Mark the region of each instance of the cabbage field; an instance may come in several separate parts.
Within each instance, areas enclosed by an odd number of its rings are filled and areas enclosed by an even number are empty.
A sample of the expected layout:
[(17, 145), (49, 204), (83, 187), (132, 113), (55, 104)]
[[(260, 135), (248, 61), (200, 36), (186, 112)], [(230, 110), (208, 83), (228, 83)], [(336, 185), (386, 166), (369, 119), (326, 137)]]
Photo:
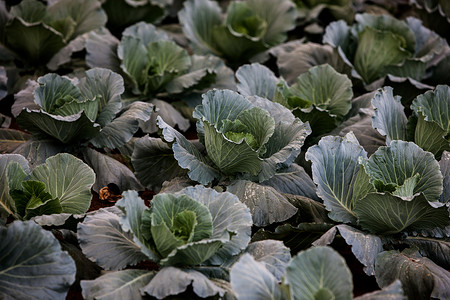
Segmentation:
[(0, 300), (57, 299), (139, 300), (145, 299), (309, 300), (450, 299), (450, 0), (8, 0), (0, 2)]

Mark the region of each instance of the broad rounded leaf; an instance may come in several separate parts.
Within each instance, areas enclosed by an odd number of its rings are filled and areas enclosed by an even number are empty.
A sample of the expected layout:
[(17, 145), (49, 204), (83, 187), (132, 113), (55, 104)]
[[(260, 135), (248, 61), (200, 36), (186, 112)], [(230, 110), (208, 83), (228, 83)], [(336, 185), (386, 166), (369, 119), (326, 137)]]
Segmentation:
[(256, 261), (264, 263), (266, 268), (273, 274), (278, 281), (281, 281), (282, 277), (291, 258), (290, 249), (283, 244), (283, 242), (269, 239), (250, 243), (245, 252), (251, 254)]
[(266, 186), (270, 186), (274, 188), (278, 191), (282, 193), (304, 196), (315, 200), (320, 201), (320, 199), (316, 193), (316, 186), (311, 178), (302, 167), (296, 164), (292, 164), (289, 168), (279, 170), (273, 177), (268, 180), (261, 183), (261, 184)]
[(369, 193), (366, 197), (358, 201), (355, 207), (354, 211), (358, 217), (358, 222), (362, 228), (371, 232), (379, 234), (391, 234), (401, 232), (407, 230), (433, 229), (437, 227), (444, 227), (450, 225), (450, 221), (446, 207), (441, 207), (435, 208), (430, 205), (422, 193), (415, 197), (410, 201), (406, 201), (399, 197), (394, 196), (390, 194)]
[(403, 105), (401, 103), (401, 96), (393, 96), (393, 89), (390, 87), (385, 87), (377, 91), (372, 100), (372, 104), (375, 109), (375, 113), (372, 119), (372, 125), (381, 135), (386, 136), (386, 144), (389, 145), (392, 140), (406, 140), (406, 131), (407, 119), (405, 114)]
[(346, 264), (344, 259), (334, 249), (327, 247), (315, 247), (301, 252), (293, 258), (287, 268), (284, 279), (284, 283), (289, 285), (291, 295), (293, 300), (300, 299), (315, 299), (324, 293), (329, 294), (328, 299), (332, 298), (337, 299), (352, 299), (353, 284), (352, 281), (352, 275)]
[(288, 298), (283, 293), (276, 277), (266, 269), (265, 264), (257, 261), (249, 254), (245, 254), (231, 267), (230, 276), (231, 285), (235, 293), (238, 300), (284, 300)]
[(193, 43), (194, 47), (202, 52), (211, 52), (215, 53), (214, 48), (213, 36), (212, 32), (214, 27), (221, 25), (221, 10), (217, 2), (206, 0), (190, 0), (184, 2), (184, 7), (178, 14), (179, 19), (181, 24), (183, 24), (183, 31), (189, 40)]
[(430, 150), (430, 143), (423, 142), (419, 144), (423, 149), (431, 151), (435, 154), (440, 154), (442, 150), (450, 151), (450, 143), (448, 139), (448, 136), (450, 132), (450, 114), (448, 108), (450, 104), (450, 87), (446, 85), (438, 85), (434, 91), (428, 91), (414, 99), (410, 109), (414, 110), (419, 115), (423, 115), (427, 125), (423, 130), (419, 131), (416, 128), (416, 140), (420, 140), (425, 139), (433, 127), (431, 124), (435, 126), (438, 125), (439, 129), (436, 137), (441, 143), (443, 145), (436, 150), (432, 148)]
[(397, 279), (394, 281), (389, 285), (384, 287), (381, 291), (377, 291), (365, 294), (361, 296), (354, 298), (356, 300), (376, 300), (380, 299), (399, 300), (406, 300), (406, 296), (404, 294), (401, 281)]
[(76, 214), (85, 213), (89, 208), (92, 196), (90, 190), (95, 181), (95, 174), (91, 168), (79, 159), (69, 154), (64, 153), (48, 158), (44, 164), (36, 167), (31, 174), (31, 179), (40, 181), (45, 183), (47, 191), (54, 197), (58, 198), (62, 207), (62, 212)]
[[(168, 144), (159, 139), (146, 136), (136, 140), (131, 160), (136, 173), (136, 177), (148, 188), (155, 191), (159, 190), (164, 182), (186, 174), (186, 171), (181, 168), (178, 164), (178, 162), (174, 157), (174, 153)], [(154, 174), (158, 174), (158, 176), (154, 176)]]
[(277, 65), (281, 76), (286, 80), (288, 84), (294, 84), (297, 80), (298, 76), (308, 71), (312, 67), (324, 64), (329, 64), (336, 68), (335, 64), (333, 62), (333, 53), (332, 48), (328, 45), (322, 45), (309, 42), (305, 44), (302, 43), (286, 49), (281, 48), (284, 44), (270, 50), (270, 53), (277, 57)]
[(131, 269), (115, 272), (107, 273), (93, 280), (85, 280), (81, 281), (82, 293), (84, 299), (91, 300), (97, 299), (100, 300), (110, 300), (135, 299), (137, 300), (142, 299), (140, 289), (147, 285), (155, 275), (155, 272), (151, 272), (144, 270)]
[(367, 156), (366, 152), (358, 143), (354, 135), (350, 133), (343, 138), (330, 136), (322, 138), (317, 145), (309, 148), (305, 157), (308, 160), (312, 161), (312, 166), (313, 180), (318, 186), (317, 194), (324, 200), (324, 203), (330, 212), (329, 217), (336, 221), (351, 223), (356, 223), (356, 216), (353, 210), (356, 200), (353, 195), (353, 191), (359, 169), (358, 158)]
[(38, 298), (65, 299), (67, 291), (75, 280), (75, 276), (76, 270), (74, 261), (66, 252), (61, 250), (61, 246), (52, 233), (44, 230), (38, 225), (31, 221), (25, 222), (16, 221), (7, 227), (0, 227), (0, 239), (3, 241), (0, 245), (0, 281), (4, 283), (0, 287), (0, 297), (7, 299), (23, 299)]
[(315, 246), (325, 246), (331, 244), (333, 241), (337, 232), (342, 236), (347, 244), (351, 246), (351, 249), (356, 258), (364, 265), (364, 271), (367, 275), (371, 276), (375, 274), (375, 261), (378, 253), (383, 252), (383, 245), (381, 239), (377, 236), (363, 232), (347, 225), (337, 225), (328, 231), (319, 239), (312, 244)]
[(405, 292), (409, 299), (425, 299), (432, 298), (447, 299), (450, 295), (450, 276), (448, 271), (440, 267), (427, 258), (413, 253), (409, 253), (406, 250), (401, 253), (397, 251), (386, 251), (379, 254), (377, 258), (376, 273), (377, 282), (381, 287), (385, 287), (397, 279), (401, 281)]
[(432, 154), (423, 150), (413, 143), (396, 140), (391, 142), (390, 146), (386, 147), (380, 147), (368, 160), (363, 163), (366, 173), (369, 175), (371, 183), (375, 185), (380, 192), (384, 192), (384, 190), (380, 190), (379, 185), (389, 186), (391, 185), (396, 189), (404, 185), (405, 181), (409, 178), (416, 176), (418, 173), (418, 178), (411, 195), (418, 193), (423, 193), (429, 202), (437, 201), (442, 192), (442, 175), (439, 170), (439, 165)]
[(133, 240), (133, 234), (129, 232), (124, 231), (119, 223), (121, 212), (116, 208), (115, 210), (109, 209), (101, 209), (93, 214), (87, 215), (84, 221), (78, 225), (78, 239), (83, 253), (90, 259), (106, 270), (120, 270), (129, 265), (134, 265), (148, 258), (142, 253), (139, 246)]
[(14, 18), (11, 23), (9, 23), (5, 29), (6, 45), (15, 52), (30, 65), (44, 65), (62, 48), (66, 45), (62, 34), (51, 27), (41, 22), (35, 23), (29, 23), (19, 18)]
[(278, 192), (274, 188), (267, 186), (263, 186), (253, 182), (244, 180), (238, 180), (228, 186), (227, 191), (236, 195), (249, 208), (252, 215), (254, 225), (261, 227), (274, 223), (284, 221), (295, 215), (298, 209), (293, 206), (287, 199), (287, 198)]
[(100, 189), (112, 183), (116, 184), (120, 191), (125, 191), (130, 189), (137, 190), (144, 190), (144, 188), (140, 182), (136, 178), (132, 171), (127, 166), (115, 159), (90, 148), (84, 148), (83, 153), (84, 159), (88, 165), (92, 167), (97, 176), (94, 186), (91, 188), (98, 193)]
[(270, 69), (262, 65), (254, 63), (254, 64), (241, 66), (236, 72), (236, 77), (239, 82), (237, 86), (238, 92), (245, 96), (257, 96), (272, 100), (274, 99), (276, 90), (276, 86), (279, 80)]
[(162, 299), (172, 295), (177, 295), (185, 291), (191, 284), (194, 293), (202, 298), (210, 297), (217, 295), (222, 296), (226, 293), (223, 289), (217, 286), (204, 275), (197, 271), (189, 269), (181, 269), (173, 267), (163, 267), (155, 276), (148, 285), (141, 289), (145, 293), (158, 299)]
[(112, 149), (118, 148), (122, 146), (130, 140), (139, 128), (139, 123), (148, 121), (153, 111), (153, 105), (149, 103), (137, 101), (124, 108), (120, 115), (105, 126), (101, 130), (90, 142), (96, 147), (100, 148), (104, 147)]
[(100, 130), (100, 126), (96, 124), (86, 115), (84, 111), (80, 111), (74, 115), (64, 116), (59, 116), (48, 113), (42, 110), (34, 110), (24, 109), (17, 118), (17, 122), (21, 128), (25, 129), (34, 135), (41, 139), (47, 139), (50, 137), (54, 138), (65, 144), (75, 143), (89, 139), (96, 135)]

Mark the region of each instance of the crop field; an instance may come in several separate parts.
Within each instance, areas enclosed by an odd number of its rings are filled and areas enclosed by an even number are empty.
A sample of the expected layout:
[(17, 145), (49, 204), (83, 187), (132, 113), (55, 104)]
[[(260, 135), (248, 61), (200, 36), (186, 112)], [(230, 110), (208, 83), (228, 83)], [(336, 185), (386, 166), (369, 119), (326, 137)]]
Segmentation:
[(450, 299), (450, 0), (8, 0), (0, 2), (0, 300), (131, 300), (156, 299), (295, 300), (395, 300)]

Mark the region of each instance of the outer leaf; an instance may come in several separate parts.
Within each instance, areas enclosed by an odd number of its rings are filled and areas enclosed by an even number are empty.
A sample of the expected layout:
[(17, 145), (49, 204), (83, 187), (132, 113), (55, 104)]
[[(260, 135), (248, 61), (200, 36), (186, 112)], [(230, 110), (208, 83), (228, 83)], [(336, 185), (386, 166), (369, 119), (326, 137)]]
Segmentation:
[(300, 75), (297, 80), (297, 84), (292, 87), (291, 90), (294, 94), (302, 99), (307, 100), (322, 109), (326, 109), (329, 113), (337, 116), (340, 118), (344, 117), (349, 111), (351, 107), (350, 101), (353, 97), (352, 84), (346, 75), (340, 74), (334, 70), (331, 66), (327, 64), (310, 68), (307, 73)]
[(406, 130), (407, 120), (401, 100), (401, 96), (393, 96), (393, 89), (390, 87), (385, 87), (377, 92), (372, 100), (372, 104), (375, 109), (375, 113), (372, 119), (372, 125), (381, 135), (386, 136), (386, 144), (389, 145), (392, 140), (406, 140)]
[(331, 229), (319, 239), (312, 244), (315, 246), (325, 246), (331, 244), (335, 238), (335, 234), (339, 231), (340, 235), (344, 238), (347, 244), (351, 246), (351, 249), (356, 258), (365, 266), (364, 270), (367, 275), (371, 276), (375, 274), (375, 261), (378, 253), (383, 252), (383, 245), (381, 239), (375, 235), (367, 234), (350, 226), (344, 225), (337, 225)]
[(236, 294), (237, 299), (242, 300), (252, 300), (267, 299), (282, 300), (287, 299), (283, 293), (278, 283), (278, 280), (266, 269), (264, 264), (255, 260), (250, 254), (244, 254), (233, 266), (230, 271), (231, 285)]
[(326, 232), (334, 225), (323, 223), (324, 222), (319, 223), (315, 222), (316, 223), (301, 223), (296, 227), (291, 226), (293, 225), (287, 224), (281, 225), (276, 228), (274, 232), (267, 231), (263, 229), (258, 230), (252, 237), (252, 241), (271, 239), (281, 240), (286, 246), (290, 248), (292, 253), (296, 253), (302, 250), (307, 249), (311, 247), (313, 242), (320, 238)]
[(19, 154), (25, 157), (32, 167), (45, 163), (46, 159), (59, 153), (64, 151), (66, 149), (65, 145), (64, 145), (53, 140), (39, 140), (31, 139), (26, 142), (14, 150), (14, 153)]
[[(448, 136), (450, 133), (450, 114), (448, 110), (448, 107), (450, 103), (450, 87), (445, 85), (438, 85), (434, 91), (429, 91), (413, 100), (411, 107), (418, 115), (422, 114), (427, 122), (425, 123), (437, 124), (441, 130), (440, 135), (446, 141), (440, 141), (443, 145), (439, 151), (432, 151), (436, 154), (443, 150), (450, 150), (450, 144), (449, 146)], [(425, 129), (418, 132), (416, 128), (416, 141), (421, 136), (425, 138), (427, 134), (426, 129), (430, 130), (431, 124)], [(430, 144), (422, 143), (419, 146), (423, 145), (425, 150), (428, 150)]]
[(410, 246), (411, 248), (416, 247), (420, 249), (420, 253), (424, 256), (427, 257), (440, 266), (447, 270), (450, 268), (450, 259), (449, 261), (450, 253), (450, 242), (448, 237), (438, 237), (434, 238), (430, 237), (414, 236), (408, 236), (406, 239), (400, 242)]
[(292, 164), (289, 168), (283, 169), (277, 172), (273, 177), (268, 180), (261, 183), (261, 184), (266, 186), (270, 186), (274, 188), (281, 193), (285, 193), (307, 197), (318, 201), (320, 200), (316, 193), (316, 187), (313, 181), (302, 167), (296, 164)]
[(262, 262), (265, 266), (275, 277), (279, 281), (281, 281), (282, 277), (291, 258), (290, 249), (284, 246), (283, 242), (279, 241), (271, 240), (264, 240), (250, 243), (246, 250), (247, 253), (251, 254), (254, 259), (259, 262)]
[(0, 281), (4, 283), (0, 287), (0, 297), (5, 299), (44, 298), (49, 297), (53, 299), (64, 299), (69, 288), (75, 280), (75, 276), (76, 270), (74, 260), (64, 251), (62, 251), (59, 243), (50, 232), (44, 230), (38, 225), (31, 221), (27, 222), (22, 222), (16, 221), (7, 228), (0, 227), (0, 237), (2, 241), (0, 248)]
[(177, 295), (185, 291), (191, 284), (195, 294), (203, 298), (218, 295), (223, 296), (225, 292), (223, 289), (217, 286), (204, 275), (198, 271), (187, 269), (182, 269), (171, 267), (166, 267), (161, 269), (148, 285), (141, 289), (142, 291), (158, 299), (162, 299), (172, 295)]
[(370, 193), (365, 198), (358, 201), (354, 211), (358, 217), (358, 221), (362, 228), (374, 233), (387, 234), (391, 234), (401, 232), (407, 229), (411, 230), (432, 229), (438, 227), (442, 228), (450, 224), (448, 213), (445, 207), (433, 208), (422, 194), (416, 197), (411, 201), (406, 201), (398, 197), (388, 194)]
[[(2, 154), (0, 157), (0, 217), (5, 218), (10, 215), (14, 215), (16, 211), (14, 201), (9, 194), (10, 190), (10, 182), (12, 178), (8, 176), (9, 168), (10, 164), (16, 163), (27, 172), (29, 172), (29, 168), (28, 163), (24, 157), (20, 155), (14, 154)], [(20, 180), (25, 179), (21, 176), (19, 176)]]
[(162, 100), (154, 99), (149, 102), (155, 106), (156, 111), (152, 113), (148, 121), (141, 125), (142, 130), (147, 133), (154, 133), (158, 131), (158, 127), (156, 122), (158, 115), (168, 124), (172, 127), (178, 126), (181, 131), (186, 131), (190, 126), (189, 120), (184, 117), (177, 109), (169, 103)]
[(75, 21), (76, 25), (74, 29), (73, 36), (77, 36), (95, 29), (105, 26), (107, 17), (104, 11), (102, 10), (99, 2), (94, 0), (85, 0), (76, 2), (69, 0), (59, 0), (48, 7), (48, 12), (53, 18), (58, 19), (69, 17)]
[(177, 160), (180, 167), (184, 169), (189, 169), (188, 175), (192, 180), (197, 181), (203, 184), (207, 184), (215, 178), (219, 177), (218, 171), (211, 166), (207, 158), (202, 155), (198, 149), (181, 134), (167, 124), (158, 115), (157, 120), (158, 125), (162, 130), (162, 135), (165, 141), (169, 142), (173, 142), (172, 147), (175, 159)]
[(432, 297), (442, 299), (448, 298), (450, 289), (450, 277), (449, 272), (436, 265), (432, 261), (427, 258), (405, 252), (400, 253), (397, 251), (386, 251), (379, 254), (377, 258), (376, 273), (377, 283), (382, 287), (386, 286), (396, 279), (401, 281), (406, 294), (410, 299), (418, 298), (423, 299)]
[(121, 209), (124, 213), (120, 220), (120, 223), (124, 232), (132, 233), (133, 237), (133, 242), (141, 248), (141, 252), (145, 254), (148, 258), (154, 261), (159, 261), (159, 257), (157, 255), (153, 250), (152, 244), (148, 240), (150, 239), (146, 236), (151, 232), (144, 232), (143, 223), (143, 212), (148, 209), (145, 205), (144, 201), (139, 197), (136, 191), (127, 191), (122, 193), (123, 198), (119, 200), (116, 204), (117, 207)]
[(143, 190), (144, 188), (140, 182), (136, 178), (132, 171), (126, 166), (110, 156), (103, 154), (90, 148), (84, 148), (82, 153), (87, 164), (93, 168), (97, 176), (94, 186), (92, 187), (94, 191), (99, 192), (100, 189), (111, 183), (116, 184), (120, 191), (133, 190)]
[[(164, 181), (170, 180), (176, 177), (185, 175), (186, 171), (180, 168), (171, 148), (164, 142), (162, 140), (146, 136), (136, 140), (135, 146), (131, 160), (136, 173), (137, 178), (148, 188), (154, 190), (160, 189)], [(155, 178), (154, 174), (159, 174)]]
[(271, 70), (264, 66), (256, 63), (254, 64), (241, 66), (236, 72), (236, 77), (239, 82), (237, 86), (238, 92), (245, 96), (259, 96), (270, 100), (274, 99), (276, 90), (276, 86), (278, 82), (278, 79)]
[(104, 147), (113, 149), (122, 146), (130, 140), (139, 128), (140, 122), (144, 122), (149, 120), (153, 110), (153, 104), (137, 101), (126, 107), (120, 115), (115, 119), (104, 127), (102, 129), (99, 134), (89, 141), (94, 145), (94, 146), (100, 148)]
[(50, 59), (54, 55), (65, 45), (64, 39), (61, 33), (51, 27), (40, 22), (36, 23), (29, 23), (19, 18), (14, 18), (11, 23), (8, 24), (5, 30), (6, 43), (10, 49), (17, 53), (19, 56), (29, 64), (34, 65), (45, 65)]
[(411, 142), (397, 141), (392, 141), (390, 147), (381, 147), (364, 163), (364, 167), (373, 184), (379, 182), (385, 185), (393, 184), (395, 187), (403, 185), (406, 179), (419, 174), (419, 179), (413, 191), (414, 194), (419, 193), (423, 193), (428, 201), (432, 202), (438, 200), (442, 192), (442, 175), (439, 171), (439, 165), (432, 154), (424, 151), (415, 144)]
[(30, 135), (24, 132), (18, 130), (12, 129), (1, 128), (0, 131), (0, 153), (12, 153), (15, 149), (21, 145), (23, 145), (26, 141), (30, 139), (31, 137)]
[(318, 186), (317, 194), (323, 199), (327, 209), (331, 211), (329, 217), (336, 221), (351, 223), (355, 223), (356, 216), (353, 210), (355, 200), (353, 197), (353, 187), (356, 180), (359, 167), (357, 161), (359, 157), (366, 157), (366, 153), (356, 140), (353, 134), (349, 133), (344, 138), (328, 136), (321, 139), (318, 145), (309, 148), (306, 154), (306, 159), (312, 161), (312, 166), (313, 180)]
[(212, 217), (213, 223), (213, 233), (211, 238), (220, 238), (224, 236), (228, 236), (232, 233), (231, 239), (208, 260), (208, 263), (215, 265), (221, 264), (232, 256), (236, 255), (246, 248), (250, 240), (252, 221), (249, 209), (234, 195), (227, 192), (219, 193), (214, 190), (199, 185), (194, 187), (187, 187), (178, 193), (187, 195), (208, 207)]
[(18, 123), (21, 128), (25, 129), (40, 139), (48, 139), (48, 137), (54, 138), (66, 144), (80, 142), (91, 138), (97, 134), (100, 130), (100, 127), (87, 117), (84, 111), (80, 111), (79, 113), (72, 115), (63, 117), (50, 114), (47, 113), (42, 110), (34, 110), (24, 109), (17, 118)]
[(336, 299), (352, 299), (352, 294), (353, 286), (351, 273), (346, 264), (344, 259), (335, 251), (331, 248), (327, 247), (314, 247), (308, 250), (303, 251), (293, 258), (287, 268), (284, 283), (290, 285), (290, 293), (293, 299), (315, 299), (324, 293), (333, 297)]
[(31, 174), (31, 179), (40, 181), (45, 183), (47, 191), (54, 197), (59, 198), (62, 208), (62, 212), (75, 214), (84, 213), (88, 210), (92, 196), (90, 190), (95, 181), (95, 174), (92, 169), (79, 159), (69, 154), (61, 153), (47, 159), (45, 164), (36, 167)]
[(439, 163), (441, 172), (443, 176), (443, 192), (440, 197), (439, 201), (443, 203), (448, 203), (450, 200), (450, 152), (444, 151), (442, 155), (441, 159)]
[(115, 37), (105, 28), (101, 28), (91, 32), (87, 35), (86, 40), (86, 64), (92, 68), (97, 67), (109, 69), (117, 73), (120, 72), (120, 63), (119, 59), (117, 55), (117, 48), (120, 41)]
[(252, 214), (254, 225), (261, 227), (277, 222), (281, 222), (286, 220), (293, 216), (298, 211), (284, 196), (277, 192), (274, 188), (260, 185), (256, 183), (244, 180), (238, 180), (229, 185), (226, 190), (234, 194), (245, 204), (246, 204)]
[(397, 279), (394, 281), (389, 285), (384, 287), (381, 291), (377, 291), (370, 293), (365, 294), (361, 296), (354, 298), (356, 300), (380, 300), (384, 299), (395, 300), (406, 300), (406, 298), (403, 291), (402, 284), (400, 280)]
[(129, 265), (134, 265), (148, 258), (141, 251), (140, 246), (133, 241), (133, 234), (123, 230), (119, 222), (121, 213), (118, 209), (99, 209), (96, 213), (88, 215), (82, 223), (78, 224), (78, 239), (84, 254), (90, 259), (106, 270), (120, 270)]
[(333, 66), (336, 70), (341, 71), (333, 62), (333, 53), (332, 48), (328, 45), (322, 45), (309, 42), (304, 44), (297, 41), (296, 43), (289, 47), (289, 43), (285, 43), (268, 51), (277, 58), (277, 64), (280, 74), (286, 81), (289, 85), (293, 84), (297, 81), (297, 77), (302, 74), (307, 72), (312, 67), (328, 63)]
[(221, 25), (221, 10), (217, 2), (206, 0), (191, 0), (184, 2), (184, 8), (177, 14), (181, 24), (183, 24), (183, 31), (188, 39), (194, 44), (194, 47), (202, 52), (212, 52), (217, 54), (214, 49), (215, 49), (212, 32), (214, 27)]
[(103, 300), (138, 299), (136, 300), (142, 299), (140, 289), (147, 285), (152, 280), (155, 275), (155, 272), (151, 272), (144, 270), (136, 270), (130, 269), (117, 272), (107, 273), (94, 280), (85, 280), (81, 281), (82, 293), (84, 299), (90, 300), (94, 299)]

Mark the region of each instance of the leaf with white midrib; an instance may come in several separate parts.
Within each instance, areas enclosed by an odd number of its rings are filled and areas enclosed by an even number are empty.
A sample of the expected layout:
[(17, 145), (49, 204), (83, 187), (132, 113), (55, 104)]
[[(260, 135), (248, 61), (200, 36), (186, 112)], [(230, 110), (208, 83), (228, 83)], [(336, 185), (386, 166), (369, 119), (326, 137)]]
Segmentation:
[(352, 198), (353, 192), (353, 185), (356, 180), (359, 168), (358, 157), (367, 158), (367, 153), (358, 143), (354, 135), (350, 133), (343, 138), (339, 137), (329, 136), (322, 138), (317, 145), (309, 148), (306, 154), (306, 159), (312, 161), (312, 166), (313, 180), (318, 186), (317, 194), (323, 199), (327, 209), (331, 211), (329, 217), (336, 221), (351, 223), (356, 223), (356, 216), (353, 210), (356, 199)]

